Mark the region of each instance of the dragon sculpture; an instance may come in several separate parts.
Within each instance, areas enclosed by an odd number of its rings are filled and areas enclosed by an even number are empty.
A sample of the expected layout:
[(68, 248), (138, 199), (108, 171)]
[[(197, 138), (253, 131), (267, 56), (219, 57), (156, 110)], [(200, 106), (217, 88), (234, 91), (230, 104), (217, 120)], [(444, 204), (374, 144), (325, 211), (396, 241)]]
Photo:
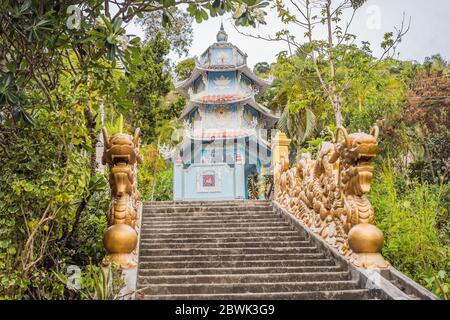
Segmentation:
[(110, 171), (109, 182), (111, 190), (111, 201), (108, 214), (108, 228), (105, 232), (103, 242), (108, 255), (103, 264), (108, 264), (113, 260), (121, 269), (127, 269), (136, 266), (136, 259), (135, 250), (137, 243), (137, 231), (138, 209), (140, 196), (137, 187), (136, 175), (137, 171), (137, 164), (142, 162), (142, 157), (139, 152), (139, 139), (140, 129), (137, 128), (133, 136), (122, 133), (118, 133), (109, 138), (105, 127), (102, 131), (105, 145), (102, 160), (103, 165), (108, 164)]
[[(370, 191), (371, 180), (373, 172), (373, 167), (370, 162), (377, 154), (378, 127), (374, 126), (369, 134), (361, 132), (348, 134), (346, 129), (341, 126), (337, 129), (333, 143), (323, 142), (320, 148), (316, 159), (312, 159), (310, 152), (303, 154), (295, 167), (289, 169), (286, 156), (281, 157), (275, 176), (279, 177), (276, 182), (275, 200), (301, 220), (309, 229), (318, 234), (326, 241), (357, 266), (367, 268), (385, 268), (389, 266), (380, 253), (383, 242), (383, 234), (374, 224), (374, 210), (365, 194)], [(341, 133), (344, 141), (339, 142)]]

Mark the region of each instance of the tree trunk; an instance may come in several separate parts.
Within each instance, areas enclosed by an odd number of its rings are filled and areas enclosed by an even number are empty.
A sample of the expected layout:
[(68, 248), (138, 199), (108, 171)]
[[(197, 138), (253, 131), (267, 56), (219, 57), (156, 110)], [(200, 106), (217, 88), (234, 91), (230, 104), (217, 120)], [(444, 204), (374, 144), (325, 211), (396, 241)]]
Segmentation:
[(325, 5), (327, 22), (328, 40), (328, 54), (330, 69), (330, 81), (331, 81), (329, 93), (331, 99), (332, 106), (334, 110), (336, 123), (337, 128), (338, 127), (343, 125), (341, 109), (342, 101), (342, 97), (337, 93), (337, 89), (335, 83), (335, 69), (333, 53), (333, 34), (332, 27), (331, 4), (332, 0), (327, 0), (327, 2)]
[[(86, 121), (86, 126), (89, 131), (89, 136), (91, 140), (91, 145), (90, 166), (89, 164), (91, 178), (95, 175), (97, 170), (96, 147), (98, 140), (98, 133), (96, 130), (96, 116), (94, 116), (89, 102), (88, 101), (87, 106), (84, 110), (84, 114)], [(82, 193), (82, 198), (76, 210), (75, 214), (75, 218), (74, 222), (72, 226), (72, 230), (66, 235), (63, 242), (64, 246), (66, 245), (68, 240), (76, 233), (82, 214), (90, 200), (92, 195), (89, 191), (87, 194)]]
[(343, 121), (341, 109), (342, 103), (342, 97), (334, 92), (331, 98), (332, 98), (332, 104), (335, 116), (336, 126), (337, 127), (343, 126)]

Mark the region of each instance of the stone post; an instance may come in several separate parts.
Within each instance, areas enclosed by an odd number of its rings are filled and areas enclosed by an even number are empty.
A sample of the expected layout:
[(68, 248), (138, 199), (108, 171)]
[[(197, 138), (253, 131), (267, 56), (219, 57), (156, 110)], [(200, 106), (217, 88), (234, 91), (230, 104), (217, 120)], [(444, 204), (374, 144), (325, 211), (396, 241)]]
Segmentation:
[(274, 170), (274, 198), (276, 201), (279, 190), (279, 186), (278, 182), (282, 171), (289, 167), (289, 145), (291, 141), (284, 133), (279, 131), (277, 133), (272, 141), (272, 163)]

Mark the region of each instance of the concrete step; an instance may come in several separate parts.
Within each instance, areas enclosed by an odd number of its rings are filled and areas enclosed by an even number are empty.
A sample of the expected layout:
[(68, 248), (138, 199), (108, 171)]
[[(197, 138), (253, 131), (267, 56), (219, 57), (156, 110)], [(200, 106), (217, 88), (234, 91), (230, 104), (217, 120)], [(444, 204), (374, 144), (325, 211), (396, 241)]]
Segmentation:
[(251, 218), (262, 215), (268, 218), (278, 217), (271, 211), (266, 210), (264, 211), (229, 211), (223, 212), (211, 211), (207, 212), (207, 211), (202, 212), (198, 211), (187, 212), (165, 213), (166, 212), (160, 213), (143, 212), (143, 218), (146, 219), (164, 218), (171, 219), (181, 219), (193, 217), (198, 217), (209, 218), (220, 217), (223, 219), (229, 219), (232, 217), (238, 216), (244, 218)]
[(270, 222), (278, 222), (280, 221), (279, 217), (275, 216), (266, 216), (248, 217), (236, 215), (231, 217), (196, 217), (191, 219), (188, 217), (184, 217), (185, 219), (154, 219), (150, 217), (146, 217), (142, 219), (144, 224), (163, 224), (168, 225), (191, 224), (196, 224), (219, 223), (244, 223), (251, 222), (256, 223), (263, 222), (261, 223)]
[(237, 221), (235, 222), (255, 221), (255, 222), (267, 220), (278, 220), (281, 218), (273, 214), (237, 215), (232, 215), (226, 216), (218, 214), (219, 215), (209, 215), (189, 216), (187, 215), (174, 217), (167, 215), (158, 217), (144, 216), (142, 218), (143, 223), (157, 222), (162, 223), (178, 223), (176, 222), (184, 223), (197, 222), (201, 223), (212, 222)]
[(236, 237), (232, 235), (228, 235), (226, 234), (220, 237), (212, 237), (208, 234), (207, 236), (177, 237), (158, 237), (157, 235), (149, 234), (141, 234), (141, 243), (155, 243), (159, 244), (168, 243), (196, 243), (194, 244), (203, 243), (212, 243), (225, 244), (229, 243), (246, 242), (259, 242), (257, 241), (275, 242), (282, 241), (280, 242), (293, 241), (307, 241), (304, 237), (295, 233), (290, 233), (286, 234), (275, 234), (269, 235), (251, 236), (240, 235), (240, 237)]
[(235, 254), (213, 255), (215, 254), (208, 255), (204, 254), (198, 255), (174, 255), (152, 256), (145, 255), (140, 258), (140, 262), (155, 262), (159, 261), (164, 262), (174, 261), (185, 262), (203, 262), (216, 261), (233, 262), (238, 261), (242, 262), (249, 261), (254, 261), (267, 260), (272, 261), (278, 259), (290, 260), (315, 259), (320, 259), (326, 257), (321, 253), (303, 253), (299, 254), (293, 253), (282, 253), (280, 254)]
[(296, 259), (292, 260), (280, 258), (273, 260), (262, 260), (228, 261), (219, 260), (199, 261), (150, 261), (152, 262), (143, 261), (141, 256), (139, 263), (139, 267), (144, 269), (155, 268), (216, 268), (220, 267), (233, 268), (242, 268), (265, 267), (282, 267), (287, 266), (292, 267), (315, 266), (333, 266), (337, 264), (332, 260), (327, 258), (319, 259), (318, 258), (312, 259)]
[(153, 276), (139, 276), (139, 281), (142, 285), (155, 284), (188, 284), (211, 283), (255, 283), (294, 282), (332, 281), (341, 281), (350, 280), (350, 276), (348, 272), (313, 272), (309, 273), (283, 273), (275, 274), (271, 273), (267, 274), (232, 274), (226, 275), (220, 274), (200, 275), (175, 275)]
[(142, 234), (141, 239), (155, 239), (168, 238), (172, 239), (183, 238), (198, 238), (211, 239), (245, 237), (250, 237), (257, 238), (265, 233), (265, 236), (275, 237), (290, 236), (292, 237), (299, 236), (298, 232), (291, 230), (282, 231), (272, 230), (272, 232), (266, 232), (268, 231), (263, 229), (261, 230), (238, 231), (228, 232), (230, 231), (215, 232), (213, 229), (209, 232), (205, 231), (201, 233), (199, 232), (192, 233), (168, 232), (145, 232), (141, 230)]
[(155, 234), (165, 233), (184, 234), (208, 233), (213, 232), (223, 233), (250, 232), (259, 232), (263, 233), (270, 232), (289, 231), (293, 231), (294, 229), (291, 225), (271, 226), (267, 226), (251, 225), (244, 227), (231, 227), (227, 228), (223, 227), (206, 227), (184, 228), (165, 228), (145, 227), (145, 226), (141, 228), (141, 232), (145, 233), (149, 232)]
[(142, 218), (143, 222), (149, 222), (159, 220), (178, 221), (180, 222), (194, 220), (211, 220), (215, 219), (228, 220), (232, 220), (237, 218), (246, 219), (275, 218), (277, 217), (274, 213), (270, 212), (261, 212), (263, 211), (255, 213), (247, 212), (230, 212), (225, 214), (212, 212), (207, 213), (203, 212), (189, 213), (185, 214), (179, 213), (174, 214), (166, 213), (155, 215), (151, 214), (143, 215)]
[(308, 241), (287, 241), (269, 242), (271, 241), (264, 242), (260, 241), (250, 242), (201, 242), (197, 243), (175, 242), (158, 242), (143, 240), (140, 245), (141, 249), (165, 249), (169, 250), (178, 249), (219, 249), (242, 248), (264, 248), (293, 247), (298, 248), (307, 247), (311, 243)]
[(221, 223), (201, 223), (191, 222), (189, 223), (181, 222), (177, 224), (176, 223), (164, 224), (152, 222), (146, 222), (142, 224), (141, 228), (155, 228), (162, 229), (160, 228), (175, 229), (198, 228), (221, 228), (244, 227), (251, 227), (256, 225), (259, 227), (282, 226), (287, 227), (292, 227), (286, 222), (277, 220), (273, 220), (265, 222), (256, 222), (252, 221), (244, 222), (236, 222), (233, 220), (229, 220)]
[(343, 281), (321, 281), (299, 282), (277, 282), (271, 283), (267, 282), (245, 283), (235, 282), (237, 283), (206, 283), (184, 284), (153, 284), (147, 288), (145, 285), (139, 285), (139, 288), (146, 288), (142, 291), (146, 294), (161, 294), (165, 295), (172, 294), (207, 294), (240, 293), (282, 292), (297, 291), (330, 291), (359, 289), (359, 286), (357, 282), (349, 280)]
[(197, 208), (200, 211), (218, 211), (218, 212), (239, 210), (246, 211), (260, 211), (271, 210), (273, 206), (267, 205), (256, 204), (248, 205), (235, 205), (231, 204), (231, 205), (226, 204), (210, 206), (199, 204), (193, 204), (195, 205), (161, 206), (143, 206), (143, 211), (150, 212), (173, 212), (192, 211)]
[(168, 256), (191, 255), (203, 255), (207, 256), (214, 255), (238, 255), (261, 254), (284, 254), (316, 253), (318, 252), (316, 247), (250, 247), (224, 248), (155, 248), (148, 248), (144, 245), (141, 245), (140, 250), (143, 258), (155, 256)]
[(145, 269), (141, 268), (139, 271), (139, 276), (158, 276), (181, 275), (212, 275), (210, 274), (219, 275), (252, 274), (265, 274), (272, 273), (276, 274), (289, 273), (332, 272), (346, 271), (339, 266), (334, 265), (328, 266), (319, 266), (287, 266), (279, 267), (281, 266), (269, 267), (257, 267), (253, 266), (250, 268), (240, 267), (228, 268), (224, 267), (200, 268), (165, 268)]
[(221, 206), (242, 206), (246, 207), (259, 206), (264, 206), (271, 207), (271, 201), (174, 201), (158, 201), (150, 202), (148, 201), (143, 204), (143, 208), (164, 207), (171, 207), (176, 206), (180, 207), (193, 206), (206, 206), (210, 207)]
[(244, 206), (179, 206), (157, 207), (147, 207), (143, 206), (143, 214), (150, 214), (173, 213), (181, 213), (204, 212), (262, 212), (260, 211), (266, 212), (272, 209), (267, 206), (250, 206), (252, 207)]
[(280, 292), (239, 293), (207, 294), (180, 294), (158, 295), (146, 295), (141, 298), (145, 300), (223, 300), (362, 300), (373, 299), (374, 297), (373, 291), (365, 289), (353, 289), (355, 290), (331, 291), (324, 291), (288, 292), (284, 291)]
[(357, 281), (351, 278), (350, 272), (311, 243), (305, 234), (293, 226), (285, 219), (274, 212), (270, 202), (250, 201), (194, 201), (192, 202), (157, 202), (144, 204), (140, 234), (138, 288), (143, 289), (143, 299), (364, 299), (373, 298), (373, 291), (362, 289)]

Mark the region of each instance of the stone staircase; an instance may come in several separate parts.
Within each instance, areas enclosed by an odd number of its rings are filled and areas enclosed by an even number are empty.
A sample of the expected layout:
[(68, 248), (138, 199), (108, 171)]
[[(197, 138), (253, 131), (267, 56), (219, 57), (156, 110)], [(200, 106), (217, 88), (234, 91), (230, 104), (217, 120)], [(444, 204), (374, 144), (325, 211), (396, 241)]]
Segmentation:
[(217, 202), (146, 202), (143, 208), (139, 249), (138, 282), (138, 289), (143, 289), (137, 299), (374, 299), (378, 298), (378, 290), (365, 289), (357, 278), (353, 278), (347, 267), (316, 247), (305, 233), (274, 212), (270, 202), (260, 201), (221, 201)]

